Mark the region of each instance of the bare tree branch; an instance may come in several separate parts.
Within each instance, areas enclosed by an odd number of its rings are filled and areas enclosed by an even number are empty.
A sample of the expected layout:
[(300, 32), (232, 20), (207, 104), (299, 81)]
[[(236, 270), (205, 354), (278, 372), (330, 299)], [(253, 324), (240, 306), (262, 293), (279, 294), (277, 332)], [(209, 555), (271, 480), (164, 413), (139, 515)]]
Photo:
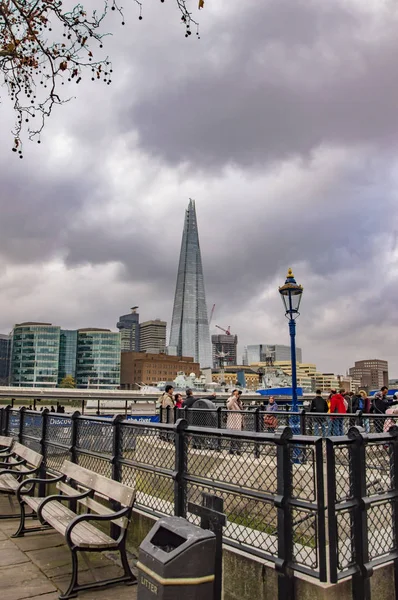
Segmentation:
[[(5, 88), (13, 103), (16, 119), (13, 135), (14, 141), (12, 149), (22, 158), (22, 142), (24, 135), (40, 144), (40, 136), (47, 118), (51, 115), (54, 105), (62, 104), (68, 101), (59, 90), (67, 81), (79, 84), (85, 74), (90, 73), (92, 81), (101, 81), (108, 85), (112, 83), (112, 65), (109, 58), (96, 59), (95, 55), (103, 48), (103, 38), (110, 33), (103, 33), (103, 22), (109, 10), (118, 11), (125, 25), (123, 11), (116, 0), (106, 0), (100, 14), (95, 11), (88, 15), (83, 5), (78, 4), (71, 10), (66, 10), (63, 5), (63, 0), (0, 0), (0, 85)], [(194, 20), (187, 7), (188, 0), (175, 0), (185, 27), (185, 37), (190, 37), (193, 26), (199, 38), (198, 23)], [(133, 0), (137, 5), (139, 12), (139, 20), (142, 20), (142, 1)], [(199, 7), (203, 7), (203, 0), (199, 0)]]

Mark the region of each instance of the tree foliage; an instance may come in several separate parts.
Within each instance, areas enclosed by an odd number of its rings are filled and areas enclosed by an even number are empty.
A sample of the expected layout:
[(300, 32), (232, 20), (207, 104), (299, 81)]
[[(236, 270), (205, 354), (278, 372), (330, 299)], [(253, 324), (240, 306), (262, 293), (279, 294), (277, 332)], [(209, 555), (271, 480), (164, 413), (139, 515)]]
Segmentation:
[(76, 388), (76, 382), (73, 376), (71, 375), (66, 375), (61, 381), (59, 385), (60, 388)]
[[(103, 31), (103, 22), (110, 9), (120, 14), (122, 26), (125, 24), (122, 8), (117, 4), (117, 0), (106, 0), (100, 12), (93, 11), (89, 14), (81, 3), (70, 8), (70, 0), (0, 0), (0, 83), (6, 90), (12, 101), (16, 115), (13, 149), (22, 159), (22, 141), (24, 134), (40, 143), (40, 136), (47, 118), (51, 115), (54, 105), (63, 103), (69, 100), (62, 91), (62, 86), (67, 82), (81, 83), (83, 76), (88, 74), (92, 81), (100, 81), (107, 85), (112, 83), (112, 65), (110, 60), (101, 56), (105, 36), (109, 34)], [(186, 5), (189, 0), (173, 0), (179, 9), (186, 37), (191, 35), (193, 26), (198, 27)], [(138, 0), (133, 0), (137, 5), (139, 20), (142, 20), (142, 3)], [(199, 7), (203, 7), (203, 1), (199, 0)]]

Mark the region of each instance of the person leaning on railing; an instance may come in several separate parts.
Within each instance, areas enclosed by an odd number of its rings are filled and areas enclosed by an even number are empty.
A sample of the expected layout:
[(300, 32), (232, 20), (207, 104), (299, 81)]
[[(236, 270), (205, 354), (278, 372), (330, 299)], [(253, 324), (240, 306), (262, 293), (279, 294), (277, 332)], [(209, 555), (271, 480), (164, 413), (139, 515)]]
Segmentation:
[[(243, 410), (243, 406), (242, 402), (240, 398), (242, 392), (240, 390), (234, 389), (231, 396), (227, 400), (226, 406), (229, 412), (227, 419), (227, 429), (235, 429), (240, 430), (242, 429), (243, 419), (241, 412)], [(239, 440), (231, 440), (229, 454), (241, 454), (240, 449), (240, 445)]]
[[(264, 426), (268, 432), (274, 432), (278, 425), (278, 420), (276, 415), (266, 414), (264, 417)], [(273, 396), (270, 396), (268, 406), (267, 404), (266, 411), (268, 413), (270, 413), (278, 411), (278, 406)]]
[[(389, 405), (387, 397), (388, 391), (388, 386), (383, 386), (380, 391), (375, 394), (373, 398), (372, 407), (372, 412), (377, 415), (385, 414), (387, 409)], [(384, 422), (384, 418), (374, 418), (374, 424), (376, 432), (379, 433), (383, 431)]]
[[(164, 393), (158, 398), (158, 405), (161, 409), (161, 419), (162, 423), (167, 423), (168, 421), (173, 422), (172, 410), (174, 406), (174, 401), (173, 394), (174, 390), (173, 386), (169, 384), (170, 385), (166, 385)], [(171, 436), (166, 433), (160, 432), (159, 437), (163, 440), (168, 441), (172, 439)]]
[[(322, 396), (321, 390), (316, 390), (316, 396), (312, 399), (310, 407), (310, 412), (317, 413), (328, 413), (329, 408), (328, 403)], [(322, 435), (322, 438), (326, 436), (326, 417), (314, 417), (314, 434), (317, 436)]]
[(345, 405), (344, 398), (340, 393), (336, 392), (336, 390), (332, 390), (332, 395), (331, 399), (330, 408), (331, 418), (333, 423), (332, 430), (332, 434), (335, 436), (340, 436), (344, 435), (343, 418), (334, 416), (333, 415), (337, 414), (342, 415), (346, 414), (347, 410)]

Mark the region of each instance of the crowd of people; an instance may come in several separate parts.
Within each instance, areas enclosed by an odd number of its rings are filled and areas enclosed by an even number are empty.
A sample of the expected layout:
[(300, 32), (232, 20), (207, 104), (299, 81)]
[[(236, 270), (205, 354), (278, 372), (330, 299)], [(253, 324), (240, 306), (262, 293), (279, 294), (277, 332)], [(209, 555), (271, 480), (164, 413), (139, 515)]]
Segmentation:
[[(386, 419), (381, 415), (391, 415), (398, 414), (398, 397), (396, 393), (392, 398), (388, 398), (388, 386), (383, 386), (373, 397), (369, 397), (365, 390), (360, 390), (356, 393), (350, 392), (347, 393), (345, 389), (338, 390), (332, 389), (326, 400), (322, 395), (321, 390), (316, 390), (316, 395), (311, 402), (310, 408), (310, 412), (315, 413), (328, 413), (332, 416), (326, 420), (321, 417), (314, 418), (314, 431), (315, 435), (343, 435), (344, 431), (344, 420), (342, 416), (347, 414), (355, 414), (359, 411), (366, 415), (373, 414), (372, 420), (375, 432), (387, 431), (394, 424), (393, 417)], [(363, 417), (363, 424), (366, 431), (370, 432), (371, 419), (368, 417)], [(349, 425), (355, 425), (354, 418)], [(376, 415), (380, 415), (378, 419)]]
[[(388, 387), (384, 386), (373, 397), (369, 397), (365, 390), (360, 390), (356, 393), (348, 392), (344, 389), (331, 389), (327, 397), (323, 396), (321, 390), (317, 390), (315, 395), (310, 404), (310, 413), (316, 413), (311, 421), (314, 434), (323, 436), (332, 435), (339, 436), (344, 434), (344, 418), (348, 413), (354, 416), (349, 421), (349, 425), (355, 425), (354, 415), (359, 411), (363, 412), (363, 426), (368, 433), (371, 429), (371, 420), (374, 424), (373, 431), (378, 432), (387, 431), (394, 423), (394, 415), (398, 415), (398, 393), (391, 398), (388, 397)], [(164, 392), (158, 400), (158, 406), (164, 409), (170, 408), (191, 408), (199, 398), (195, 397), (191, 389), (186, 390), (185, 399), (180, 392), (174, 393), (173, 385), (167, 385)], [(226, 407), (229, 412), (226, 425), (228, 429), (242, 430), (244, 421), (242, 412), (244, 408), (241, 398), (242, 391), (234, 389), (226, 402)], [(274, 432), (278, 425), (278, 417), (275, 413), (280, 410), (274, 397), (270, 396), (262, 405), (265, 412), (263, 419), (263, 430), (269, 432)], [(229, 451), (233, 454), (240, 454), (238, 442), (233, 442)], [(212, 394), (205, 397), (201, 395), (200, 399), (215, 401), (216, 395)], [(167, 422), (167, 412), (165, 409), (162, 414), (162, 421)], [(391, 419), (387, 419), (381, 415), (391, 415)], [(375, 415), (372, 419), (366, 416), (371, 414)], [(329, 417), (321, 417), (322, 414), (329, 414)]]

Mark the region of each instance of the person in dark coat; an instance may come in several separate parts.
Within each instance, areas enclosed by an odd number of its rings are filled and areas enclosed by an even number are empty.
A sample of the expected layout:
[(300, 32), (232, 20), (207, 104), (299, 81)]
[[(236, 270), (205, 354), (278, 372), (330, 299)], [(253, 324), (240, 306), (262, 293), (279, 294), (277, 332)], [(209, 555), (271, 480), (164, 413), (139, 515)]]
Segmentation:
[[(383, 386), (380, 391), (375, 394), (373, 399), (372, 406), (372, 412), (377, 415), (378, 414), (385, 414), (387, 409), (389, 405), (387, 397), (388, 391), (388, 386)], [(384, 422), (384, 418), (374, 418), (375, 431), (379, 433), (383, 431)]]
[[(316, 395), (311, 402), (310, 408), (310, 412), (317, 413), (328, 413), (329, 408), (327, 402), (322, 396), (321, 390), (316, 390)], [(326, 422), (325, 418), (321, 417), (314, 417), (314, 433), (316, 436), (321, 435), (325, 438), (326, 432)]]

